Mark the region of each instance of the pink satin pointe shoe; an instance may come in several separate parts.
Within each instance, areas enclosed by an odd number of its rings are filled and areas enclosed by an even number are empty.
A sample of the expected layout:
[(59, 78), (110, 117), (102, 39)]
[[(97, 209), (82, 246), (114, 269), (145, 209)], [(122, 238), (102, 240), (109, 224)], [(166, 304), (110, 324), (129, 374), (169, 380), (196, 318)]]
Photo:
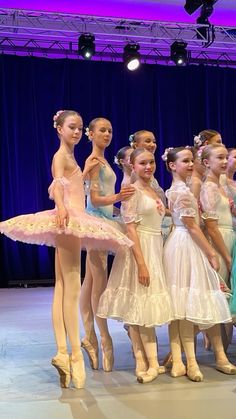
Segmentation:
[(231, 375), (235, 375), (236, 373), (236, 366), (235, 366), (229, 362), (227, 363), (218, 363), (220, 362), (216, 363), (216, 370), (217, 370), (225, 374)]
[(106, 372), (111, 372), (113, 368), (114, 363), (114, 359), (113, 346), (111, 342), (111, 346), (107, 347), (105, 347), (101, 342), (102, 358), (102, 362), (103, 370)]
[(171, 370), (170, 374), (173, 378), (177, 378), (183, 376), (187, 375), (186, 374), (186, 368), (183, 362), (179, 362), (181, 363), (174, 363)]
[(52, 359), (51, 363), (57, 370), (59, 374), (60, 380), (60, 384), (62, 388), (68, 388), (71, 380), (70, 365), (70, 359), (68, 354), (59, 353)]
[(139, 357), (141, 358), (136, 359), (136, 364), (135, 373), (136, 377), (140, 377), (146, 374), (148, 369), (148, 364), (147, 360), (143, 357)]
[(202, 382), (203, 380), (203, 375), (200, 370), (198, 366), (196, 365), (192, 365), (194, 366), (187, 367), (187, 377), (191, 380), (195, 382)]
[(145, 374), (140, 374), (142, 375), (137, 376), (137, 381), (142, 384), (151, 382), (157, 378), (159, 373), (159, 368), (149, 368)]
[(81, 342), (81, 348), (83, 348), (87, 354), (88, 356), (91, 368), (95, 370), (98, 370), (99, 363), (98, 358), (98, 347), (93, 346), (90, 341), (86, 338), (83, 338)]
[(70, 358), (71, 372), (71, 377), (75, 388), (80, 389), (84, 388), (85, 384), (86, 376), (84, 361), (83, 355), (81, 354), (76, 360), (72, 360), (72, 358)]

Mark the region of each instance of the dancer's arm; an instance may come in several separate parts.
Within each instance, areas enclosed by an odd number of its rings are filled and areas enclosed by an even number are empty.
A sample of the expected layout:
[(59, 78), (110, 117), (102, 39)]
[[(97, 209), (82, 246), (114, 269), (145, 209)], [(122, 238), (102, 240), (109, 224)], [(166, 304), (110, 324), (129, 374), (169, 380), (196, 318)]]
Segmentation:
[[(56, 221), (57, 227), (61, 229), (62, 229), (68, 224), (69, 220), (68, 212), (64, 204), (64, 188), (61, 182), (57, 181), (55, 181), (55, 184), (53, 190), (53, 198), (55, 202), (57, 210)], [(55, 180), (59, 179), (63, 178), (65, 170), (66, 165), (66, 161), (64, 156), (58, 153), (54, 156), (52, 164), (52, 174)]]
[(181, 219), (188, 231), (192, 238), (195, 242), (201, 249), (206, 255), (210, 263), (214, 269), (218, 271), (220, 266), (219, 265), (219, 261), (216, 253), (212, 247), (207, 240), (202, 231), (198, 225), (195, 221), (193, 217), (182, 217)]
[(149, 286), (150, 282), (150, 278), (149, 274), (143, 255), (141, 247), (139, 238), (137, 232), (137, 225), (134, 221), (130, 223), (126, 224), (127, 232), (127, 236), (132, 240), (134, 244), (132, 247), (133, 254), (138, 268), (138, 279), (141, 284), (145, 286)]
[(134, 187), (130, 185), (122, 187), (119, 193), (109, 195), (105, 196), (100, 195), (99, 186), (99, 174), (100, 168), (101, 167), (97, 166), (90, 171), (90, 179), (93, 183), (93, 189), (90, 190), (90, 195), (91, 201), (93, 206), (96, 207), (104, 206), (114, 204), (118, 202), (123, 201), (128, 199), (133, 195), (134, 191)]
[(229, 272), (231, 271), (231, 266), (232, 260), (231, 262), (231, 257), (226, 246), (221, 233), (218, 227), (218, 221), (214, 219), (206, 218), (208, 219), (204, 219), (205, 227), (206, 225), (207, 232), (213, 243), (216, 249), (222, 257), (224, 260), (226, 265)]

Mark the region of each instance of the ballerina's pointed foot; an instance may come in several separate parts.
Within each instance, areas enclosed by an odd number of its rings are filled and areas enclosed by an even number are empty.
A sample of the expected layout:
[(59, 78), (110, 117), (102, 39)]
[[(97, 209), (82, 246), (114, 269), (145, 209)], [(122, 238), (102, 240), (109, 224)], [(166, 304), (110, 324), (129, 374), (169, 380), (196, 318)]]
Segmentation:
[(195, 382), (202, 382), (203, 380), (203, 375), (200, 370), (198, 366), (196, 365), (192, 366), (187, 368), (187, 375), (189, 379)]
[(51, 363), (57, 370), (59, 374), (60, 380), (60, 384), (62, 388), (68, 388), (70, 384), (71, 379), (70, 364), (70, 359), (68, 354), (59, 353), (52, 359)]
[(183, 376), (187, 375), (186, 374), (186, 369), (185, 365), (181, 362), (182, 363), (174, 363), (170, 373), (173, 378), (177, 378)]
[(231, 375), (235, 375), (236, 373), (236, 366), (235, 366), (229, 362), (227, 363), (216, 363), (216, 370), (217, 370), (225, 374)]
[(84, 388), (85, 384), (86, 376), (84, 361), (82, 353), (80, 356), (79, 356), (74, 360), (70, 359), (71, 371), (72, 380), (75, 387), (75, 388), (80, 389)]
[(98, 358), (98, 348), (97, 346), (93, 346), (91, 342), (86, 338), (83, 338), (81, 342), (81, 347), (84, 349), (88, 356), (91, 368), (95, 370), (98, 370), (99, 363)]
[(111, 372), (113, 368), (114, 362), (114, 357), (113, 346), (111, 342), (111, 345), (110, 345), (106, 347), (102, 344), (101, 343), (102, 357), (102, 362), (103, 370), (106, 372)]
[(151, 382), (155, 380), (158, 376), (159, 372), (159, 368), (149, 368), (146, 373), (142, 374), (138, 376), (137, 377), (137, 381), (142, 384)]

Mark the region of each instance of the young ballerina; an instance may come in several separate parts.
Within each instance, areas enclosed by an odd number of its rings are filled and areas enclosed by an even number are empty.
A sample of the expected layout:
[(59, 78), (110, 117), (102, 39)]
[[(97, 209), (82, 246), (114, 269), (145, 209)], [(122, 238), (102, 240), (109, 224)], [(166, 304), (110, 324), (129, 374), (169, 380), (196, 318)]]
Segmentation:
[[(207, 168), (207, 175), (205, 181), (202, 186), (200, 195), (201, 205), (203, 213), (202, 217), (205, 225), (207, 236), (215, 248), (218, 253), (220, 261), (220, 268), (219, 273), (224, 283), (229, 286), (232, 258), (231, 258), (235, 236), (233, 229), (233, 225), (230, 202), (230, 197), (226, 187), (221, 185), (222, 176), (226, 174), (227, 164), (228, 152), (224, 145), (220, 144), (212, 144), (204, 148), (202, 155), (202, 160)], [(222, 336), (225, 348), (226, 349), (231, 341), (232, 335), (232, 325), (226, 325), (222, 327)]]
[[(156, 139), (154, 135), (151, 131), (145, 130), (140, 130), (129, 136), (129, 138), (130, 146), (134, 149), (139, 148), (143, 148), (152, 153), (155, 154), (156, 148), (157, 148)], [(156, 179), (155, 179), (153, 175), (152, 182), (152, 186), (156, 191), (160, 197), (164, 205), (166, 206), (166, 199), (165, 194), (163, 190)], [(132, 180), (135, 181), (135, 179)]]
[(107, 287), (100, 299), (97, 315), (103, 318), (114, 318), (129, 324), (129, 331), (136, 363), (136, 375), (139, 382), (144, 383), (152, 381), (158, 376), (159, 368), (155, 330), (153, 326), (160, 326), (172, 320), (172, 310), (170, 298), (166, 286), (162, 263), (163, 247), (163, 242), (161, 234), (161, 223), (165, 212), (165, 208), (157, 194), (151, 186), (151, 180), (155, 171), (155, 162), (153, 153), (139, 148), (130, 155), (130, 161), (136, 176), (135, 186), (135, 193), (128, 201), (122, 202), (121, 211), (127, 230), (127, 235), (135, 243), (131, 251), (120, 248), (114, 260)]
[(121, 186), (125, 185), (129, 185), (131, 182), (132, 167), (130, 163), (130, 156), (133, 151), (133, 147), (125, 146), (118, 151), (114, 159), (114, 163), (122, 170), (123, 174), (123, 178), (121, 184)]
[[(106, 319), (102, 319), (96, 316), (97, 309), (100, 297), (107, 285), (107, 252), (95, 250), (91, 250), (87, 252), (86, 267), (86, 272), (81, 291), (80, 308), (85, 332), (85, 336), (82, 340), (82, 346), (88, 355), (92, 369), (98, 369), (98, 342), (95, 330), (94, 320), (95, 318), (101, 337), (102, 363), (104, 371), (108, 372), (112, 370), (114, 361), (112, 340), (108, 328)], [(96, 158), (102, 163), (93, 168), (89, 175), (89, 193), (87, 197), (87, 212), (105, 220), (119, 231), (122, 230), (121, 224), (115, 221), (113, 217), (114, 209), (114, 204), (128, 198), (134, 193), (134, 189), (131, 185), (122, 187), (119, 193), (115, 193), (115, 187), (116, 177), (114, 172), (105, 157), (105, 151), (112, 139), (112, 127), (110, 121), (104, 118), (96, 118), (90, 122), (87, 132), (92, 143), (93, 149), (91, 154), (87, 160), (87, 163)]]
[(201, 131), (199, 134), (194, 136), (194, 146), (197, 148), (199, 148), (203, 146), (217, 143), (220, 144), (222, 143), (222, 139), (221, 134), (217, 131), (211, 129), (208, 129)]
[[(194, 345), (194, 325), (198, 325), (200, 329), (207, 328), (219, 323), (230, 322), (231, 318), (226, 298), (222, 292), (216, 270), (220, 267), (216, 253), (207, 240), (199, 227), (199, 217), (198, 204), (187, 183), (193, 169), (193, 155), (189, 148), (180, 147), (166, 149), (163, 159), (166, 163), (168, 170), (172, 173), (173, 181), (170, 189), (166, 191), (169, 207), (172, 213), (174, 227), (166, 242), (164, 249), (164, 266), (167, 283), (172, 299), (174, 310), (174, 320), (169, 327), (170, 343), (173, 363), (171, 373), (174, 378), (187, 374), (188, 378), (194, 381), (203, 381), (203, 376), (197, 364)], [(227, 368), (236, 371), (235, 367), (229, 363), (218, 343), (218, 338), (213, 337), (212, 342), (215, 349), (216, 363), (216, 368), (222, 370)], [(187, 362), (187, 370), (182, 360), (181, 351), (181, 342), (185, 353)]]
[[(34, 214), (22, 215), (0, 223), (0, 231), (14, 240), (35, 244), (43, 244), (56, 247), (55, 262), (56, 279), (52, 311), (53, 324), (57, 347), (57, 354), (52, 360), (52, 365), (59, 371), (61, 387), (68, 387), (72, 378), (75, 388), (83, 388), (85, 383), (85, 373), (84, 362), (81, 350), (79, 331), (78, 306), (80, 287), (80, 247), (114, 248), (124, 244), (130, 244), (124, 235), (100, 220), (85, 213), (85, 200), (83, 180), (83, 175), (74, 157), (74, 148), (79, 142), (82, 136), (83, 124), (82, 119), (78, 112), (70, 110), (58, 111), (54, 118), (54, 123), (60, 142), (59, 148), (53, 157), (52, 166), (53, 181), (49, 188), (50, 197), (55, 200), (56, 208), (52, 210), (44, 211)], [(99, 162), (99, 158), (88, 161), (84, 171), (84, 176)], [(71, 357), (68, 352), (67, 337), (71, 348)]]

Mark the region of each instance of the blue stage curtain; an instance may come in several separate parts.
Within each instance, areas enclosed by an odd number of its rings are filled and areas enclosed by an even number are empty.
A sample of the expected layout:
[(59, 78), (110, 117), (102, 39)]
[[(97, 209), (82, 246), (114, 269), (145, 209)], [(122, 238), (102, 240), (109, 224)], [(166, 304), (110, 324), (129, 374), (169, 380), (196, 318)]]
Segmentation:
[[(156, 134), (158, 147), (157, 154), (157, 177), (164, 188), (169, 186), (170, 178), (160, 157), (166, 147), (180, 145), (193, 145), (193, 135), (206, 128), (220, 130), (226, 146), (235, 146), (236, 134), (235, 102), (236, 92), (236, 69), (201, 66), (172, 67), (153, 65), (144, 65), (136, 72), (128, 72), (121, 63), (39, 58), (0, 55), (0, 86), (1, 190), (0, 219), (4, 220), (17, 215), (52, 208), (53, 204), (48, 198), (47, 188), (51, 181), (50, 165), (52, 157), (58, 146), (58, 139), (53, 128), (52, 118), (56, 111), (62, 109), (76, 109), (82, 114), (85, 127), (93, 117), (104, 116), (111, 120), (114, 131), (113, 141), (106, 153), (111, 164), (117, 150), (128, 143), (128, 135), (140, 129), (148, 129)], [(53, 250), (44, 247), (15, 243), (5, 237), (1, 237), (1, 286), (6, 285), (9, 280), (47, 278), (53, 277)], [(76, 149), (76, 156), (81, 167), (92, 149), (85, 135)], [(119, 184), (121, 173), (117, 170)]]

